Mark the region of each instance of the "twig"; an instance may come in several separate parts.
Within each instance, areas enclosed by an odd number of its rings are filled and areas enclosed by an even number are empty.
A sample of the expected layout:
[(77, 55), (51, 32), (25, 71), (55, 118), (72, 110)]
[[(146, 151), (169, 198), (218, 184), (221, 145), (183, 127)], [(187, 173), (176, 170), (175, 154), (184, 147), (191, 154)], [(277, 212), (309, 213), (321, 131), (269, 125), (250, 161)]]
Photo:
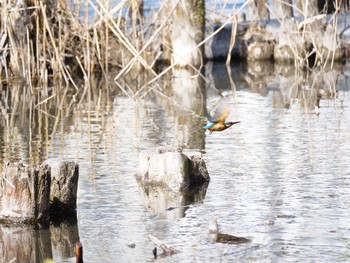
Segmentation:
[(163, 256), (169, 256), (177, 253), (180, 252), (180, 251), (166, 244), (162, 241), (156, 237), (151, 234), (148, 236), (150, 240), (163, 250)]

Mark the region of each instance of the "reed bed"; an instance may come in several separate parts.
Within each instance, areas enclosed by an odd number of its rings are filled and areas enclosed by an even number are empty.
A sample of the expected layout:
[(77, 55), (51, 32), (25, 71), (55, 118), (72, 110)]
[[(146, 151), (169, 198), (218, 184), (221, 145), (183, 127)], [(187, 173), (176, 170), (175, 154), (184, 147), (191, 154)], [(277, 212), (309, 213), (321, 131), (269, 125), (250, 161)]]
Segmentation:
[[(127, 62), (133, 59), (132, 66), (136, 64), (153, 73), (154, 58), (147, 57), (146, 50), (151, 43), (144, 45), (144, 24), (142, 16), (142, 7), (138, 1), (123, 1), (111, 10), (108, 1), (103, 2), (86, 0), (83, 6), (77, 9), (79, 13), (74, 13), (68, 3), (61, 0), (56, 6), (53, 1), (38, 1), (34, 0), (15, 4), (10, 1), (4, 1), (1, 7), (0, 56), (0, 74), (2, 83), (9, 83), (14, 78), (20, 78), (30, 86), (32, 94), (37, 87), (48, 87), (50, 81), (59, 80), (68, 85), (72, 85), (76, 89), (80, 88), (75, 84), (74, 78), (78, 72), (83, 78), (88, 79), (94, 74), (102, 74), (107, 78), (111, 66), (124, 69)], [(95, 12), (95, 16), (92, 22), (89, 14), (89, 8)], [(131, 71), (130, 63), (125, 72)]]
[[(89, 80), (93, 74), (98, 74), (107, 79), (112, 74), (115, 82), (125, 78), (130, 81), (137, 90), (148, 84), (153, 83), (176, 66), (171, 64), (171, 56), (172, 50), (170, 36), (172, 17), (177, 6), (167, 1), (162, 2), (157, 12), (149, 13), (145, 18), (144, 2), (136, 0), (123, 0), (116, 4), (112, 4), (109, 0), (88, 0), (71, 4), (63, 0), (56, 2), (49, 0), (44, 2), (36, 0), (26, 1), (18, 1), (15, 5), (11, 0), (3, 1), (1, 6), (0, 37), (0, 75), (2, 82), (8, 83), (14, 78), (19, 77), (29, 85), (32, 93), (50, 85), (57, 80), (66, 85), (73, 86), (77, 91), (82, 89), (75, 83), (75, 76), (85, 80), (85, 85), (89, 87)], [(334, 61), (334, 54), (323, 55), (318, 46), (310, 24), (319, 17), (308, 17), (308, 11), (294, 7), (305, 20), (297, 23), (298, 32), (290, 32), (290, 47), (294, 54), (296, 67), (304, 67), (308, 62), (310, 57), (316, 54), (316, 63), (323, 64)], [(231, 59), (231, 52), (237, 35), (237, 16), (248, 6), (250, 1), (246, 1), (239, 9), (234, 8), (231, 15), (225, 15), (226, 19), (218, 29), (199, 43), (196, 48), (203, 46), (226, 26), (232, 24), (232, 39), (227, 57), (227, 64)], [(296, 34), (305, 42), (312, 43), (312, 49), (296, 50), (294, 41)], [(336, 14), (345, 8), (343, 1), (335, 0), (335, 14), (332, 23), (336, 27)], [(159, 62), (169, 67), (158, 68)], [(91, 17), (90, 12), (96, 14)], [(199, 67), (190, 65), (194, 69)], [(211, 8), (206, 8), (207, 13)]]

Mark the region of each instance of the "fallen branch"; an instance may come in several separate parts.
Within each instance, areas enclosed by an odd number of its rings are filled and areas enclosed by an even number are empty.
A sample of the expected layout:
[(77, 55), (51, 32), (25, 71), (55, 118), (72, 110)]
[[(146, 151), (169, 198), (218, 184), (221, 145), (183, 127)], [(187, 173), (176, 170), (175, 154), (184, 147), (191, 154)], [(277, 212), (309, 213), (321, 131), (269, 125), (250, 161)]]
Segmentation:
[(179, 252), (181, 252), (180, 251), (166, 244), (161, 240), (151, 234), (148, 236), (150, 240), (163, 250), (163, 253), (159, 255), (157, 255), (156, 250), (153, 251), (154, 257), (156, 258), (159, 256), (162, 258), (173, 255)]

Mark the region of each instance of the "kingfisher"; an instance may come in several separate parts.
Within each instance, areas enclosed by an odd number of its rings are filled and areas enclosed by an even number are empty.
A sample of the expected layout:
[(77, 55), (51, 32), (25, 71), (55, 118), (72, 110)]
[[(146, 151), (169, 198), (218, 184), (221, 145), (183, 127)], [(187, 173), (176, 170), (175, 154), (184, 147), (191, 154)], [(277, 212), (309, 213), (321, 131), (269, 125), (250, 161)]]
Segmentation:
[(207, 111), (206, 113), (207, 117), (210, 122), (205, 126), (203, 126), (204, 129), (208, 129), (210, 131), (210, 135), (213, 131), (222, 131), (230, 127), (235, 124), (240, 123), (240, 121), (226, 121), (227, 118), (229, 114), (229, 109), (226, 104), (221, 103), (216, 107), (214, 115), (212, 117)]

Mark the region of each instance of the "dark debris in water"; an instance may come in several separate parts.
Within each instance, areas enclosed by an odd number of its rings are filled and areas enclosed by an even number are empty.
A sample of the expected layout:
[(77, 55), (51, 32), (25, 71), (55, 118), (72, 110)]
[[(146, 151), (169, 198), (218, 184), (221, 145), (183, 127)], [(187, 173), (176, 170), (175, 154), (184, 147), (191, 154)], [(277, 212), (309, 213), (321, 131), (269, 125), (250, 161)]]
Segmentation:
[(278, 215), (277, 218), (289, 219), (293, 219), (297, 216), (291, 215)]
[(219, 243), (236, 244), (240, 244), (247, 243), (251, 242), (251, 240), (243, 237), (239, 237), (223, 233), (218, 233), (217, 235), (216, 242)]
[(126, 245), (131, 248), (135, 248), (136, 246), (136, 244), (134, 243), (130, 243)]
[(183, 206), (171, 207), (166, 208), (166, 211), (171, 211), (175, 209), (182, 208), (187, 208), (191, 207), (188, 205)]

